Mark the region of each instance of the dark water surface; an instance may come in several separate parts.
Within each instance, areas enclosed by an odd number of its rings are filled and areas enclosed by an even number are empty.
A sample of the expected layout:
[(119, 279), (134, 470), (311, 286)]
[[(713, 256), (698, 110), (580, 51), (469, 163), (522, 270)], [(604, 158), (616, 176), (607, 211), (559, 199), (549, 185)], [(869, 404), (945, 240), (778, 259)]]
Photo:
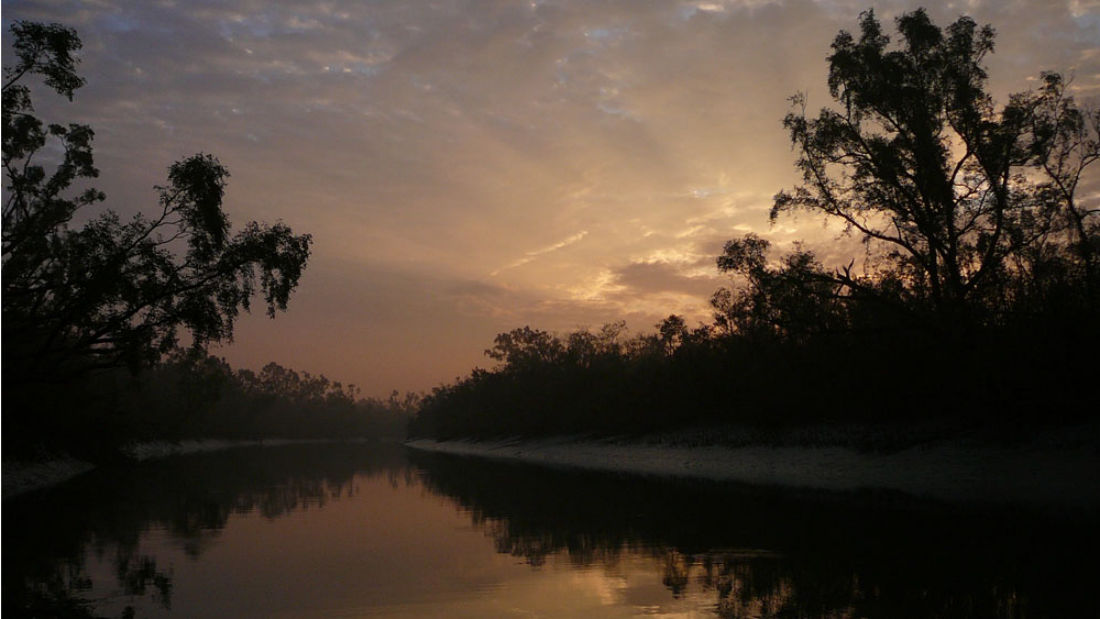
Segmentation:
[(3, 503), (3, 612), (5, 617), (308, 617), (745, 617), (990, 618), (1100, 617), (1097, 515), (994, 505), (941, 505), (888, 494), (807, 493), (552, 470), (407, 451), (400, 446), (359, 444), (245, 448), (96, 471), (59, 487)]

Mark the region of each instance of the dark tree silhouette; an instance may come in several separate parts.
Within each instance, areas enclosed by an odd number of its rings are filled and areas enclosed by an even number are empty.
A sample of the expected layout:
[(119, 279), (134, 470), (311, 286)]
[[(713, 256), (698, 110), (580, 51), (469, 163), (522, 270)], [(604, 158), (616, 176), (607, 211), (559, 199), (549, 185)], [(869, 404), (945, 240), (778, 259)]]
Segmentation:
[(1082, 111), (1066, 93), (1062, 77), (1046, 73), (1041, 90), (1014, 96), (999, 113), (985, 87), (984, 57), (993, 50), (994, 30), (963, 16), (944, 30), (932, 23), (923, 9), (897, 18), (902, 45), (895, 49), (871, 10), (861, 16), (859, 37), (843, 30), (833, 42), (828, 84), (839, 109), (823, 109), (816, 118), (807, 117), (805, 96), (794, 96), (796, 110), (784, 120), (796, 151), (804, 183), (775, 197), (772, 218), (798, 208), (839, 220), (870, 246), (866, 270), (857, 274), (852, 263), (828, 276), (849, 300), (874, 300), (911, 313), (930, 326), (952, 336), (1004, 318), (1002, 310), (1020, 301), (1027, 291), (1012, 283), (1057, 262), (1092, 303), (1096, 297), (1097, 209), (1084, 208), (1074, 197), (1084, 169), (1100, 156), (1097, 112)]
[(504, 364), (504, 368), (519, 369), (528, 368), (536, 364), (552, 362), (560, 358), (565, 349), (561, 342), (550, 333), (525, 326), (496, 336), (493, 348), (486, 350), (485, 354), (491, 358)]
[(778, 267), (769, 264), (767, 254), (771, 243), (752, 233), (743, 238), (727, 242), (716, 263), (720, 272), (740, 274), (744, 280), (738, 292), (723, 287), (712, 296), (711, 301), (717, 327), (725, 333), (757, 337), (765, 336), (802, 337), (811, 334), (845, 329), (848, 317), (839, 300), (839, 287), (829, 276), (813, 253), (799, 245), (794, 252), (786, 256)]
[[(92, 188), (72, 195), (74, 187), (98, 176), (92, 154), (93, 130), (85, 125), (45, 124), (34, 116), (27, 78), (36, 75), (66, 99), (85, 82), (75, 72), (81, 43), (75, 31), (56, 24), (17, 22), (12, 26), (16, 64), (3, 70), (3, 160), (6, 192), (3, 210), (3, 359), (5, 388), (27, 381), (68, 381), (97, 370), (122, 366), (140, 368), (176, 347), (180, 330), (186, 330), (196, 346), (232, 338), (234, 322), (241, 309), (248, 310), (254, 293), (262, 292), (269, 316), (285, 309), (310, 254), (310, 235), (295, 235), (287, 225), (250, 222), (235, 234), (221, 205), (228, 172), (213, 155), (198, 154), (170, 165), (167, 186), (158, 187), (159, 207), (154, 215), (125, 220), (109, 209), (78, 227), (69, 225), (79, 212), (104, 200), (104, 194)], [(60, 162), (43, 153), (51, 143), (61, 148)]]
[[(126, 221), (112, 209), (90, 213), (106, 196), (88, 184), (99, 175), (92, 153), (93, 129), (81, 124), (46, 124), (35, 115), (28, 80), (36, 78), (69, 101), (85, 81), (76, 72), (81, 41), (74, 30), (55, 24), (16, 22), (12, 25), (14, 65), (5, 67), (2, 94), (4, 197), (2, 216), (2, 319), (5, 446), (23, 457), (34, 456), (39, 448), (66, 450), (93, 458), (108, 454), (114, 445), (145, 434), (149, 428), (179, 425), (178, 421), (139, 423), (121, 408), (128, 390), (134, 390), (132, 373), (153, 365), (178, 348), (182, 333), (198, 352), (210, 343), (232, 339), (234, 322), (256, 294), (262, 294), (269, 316), (285, 309), (309, 258), (311, 236), (294, 234), (287, 225), (250, 222), (234, 233), (222, 205), (228, 170), (213, 156), (199, 153), (170, 165), (166, 186), (156, 188), (159, 204), (153, 215), (138, 215)], [(163, 400), (153, 410), (165, 412)]]
[(657, 324), (658, 336), (665, 353), (670, 356), (683, 344), (688, 335), (688, 328), (684, 319), (680, 315), (672, 314)]
[(1077, 198), (1091, 164), (1100, 158), (1100, 111), (1080, 109), (1057, 74), (1043, 74), (1039, 89), (1015, 95), (999, 111), (985, 88), (984, 58), (993, 50), (993, 30), (964, 17), (942, 30), (920, 9), (897, 18), (902, 45), (892, 46), (872, 11), (861, 15), (859, 37), (841, 31), (829, 55), (831, 93), (839, 107), (808, 118), (803, 95), (783, 121), (797, 153), (802, 185), (776, 195), (771, 218), (799, 209), (840, 221), (867, 244), (864, 263), (829, 270), (808, 247), (798, 244), (784, 256), (775, 256), (768, 241), (752, 234), (727, 242), (716, 266), (735, 281), (712, 296), (714, 324), (691, 329), (675, 314), (656, 324), (656, 332), (617, 342), (620, 327), (608, 325), (599, 333), (582, 330), (559, 336), (526, 327), (499, 335), (488, 355), (504, 364), (437, 389), (424, 399), (410, 432), (441, 438), (583, 433), (636, 434), (701, 425), (738, 424), (764, 430), (759, 436), (777, 436), (796, 426), (823, 422), (886, 423), (899, 427), (898, 440), (856, 439), (851, 443), (876, 448), (920, 443), (923, 431), (914, 422), (957, 428), (988, 424), (1009, 437), (1026, 431), (1028, 425), (1096, 420), (1095, 395), (1079, 378), (1100, 344), (1100, 213), (1095, 198)]

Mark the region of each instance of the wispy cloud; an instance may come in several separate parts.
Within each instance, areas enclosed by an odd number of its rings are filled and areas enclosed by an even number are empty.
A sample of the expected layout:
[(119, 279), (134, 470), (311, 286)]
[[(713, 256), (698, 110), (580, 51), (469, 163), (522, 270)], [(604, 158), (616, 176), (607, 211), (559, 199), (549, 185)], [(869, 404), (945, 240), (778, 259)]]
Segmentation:
[[(232, 171), (226, 203), (233, 222), (280, 219), (315, 236), (315, 253), (289, 313), (275, 321), (245, 317), (235, 346), (224, 353), (235, 363), (260, 366), (273, 359), (364, 386), (367, 393), (431, 386), (470, 369), (494, 334), (525, 323), (555, 330), (625, 318), (641, 329), (672, 312), (704, 316), (709, 286), (720, 281), (712, 262), (724, 241), (750, 231), (769, 235), (777, 247), (803, 237), (813, 241), (823, 259), (841, 258), (850, 250), (815, 219), (767, 221), (771, 195), (798, 182), (789, 140), (781, 125), (791, 93), (806, 92), (811, 107), (828, 105), (826, 54), (838, 30), (856, 28), (858, 13), (871, 3), (842, 0), (547, 0), (458, 0), (442, 3), (377, 0), (225, 0), (214, 2), (4, 0), (3, 18), (61, 22), (77, 28), (84, 42), (80, 70), (89, 80), (72, 103), (41, 98), (35, 107), (48, 122), (86, 122), (96, 130), (97, 186), (107, 193), (109, 206), (128, 213), (150, 206), (171, 162), (198, 151), (214, 153)], [(1042, 69), (1072, 71), (1082, 97), (1100, 91), (1100, 9), (1094, 0), (938, 3), (893, 0), (875, 5), (887, 28), (896, 14), (926, 4), (937, 23), (946, 24), (965, 12), (998, 30), (997, 52), (989, 57), (990, 88), (1001, 103)], [(493, 286), (453, 293), (452, 284), (485, 280)]]
[(538, 257), (558, 250), (575, 243), (587, 236), (588, 231), (584, 230), (558, 242), (534, 251), (529, 252), (519, 259), (506, 266), (492, 272), (491, 276), (495, 277), (505, 270), (519, 267), (529, 263)]

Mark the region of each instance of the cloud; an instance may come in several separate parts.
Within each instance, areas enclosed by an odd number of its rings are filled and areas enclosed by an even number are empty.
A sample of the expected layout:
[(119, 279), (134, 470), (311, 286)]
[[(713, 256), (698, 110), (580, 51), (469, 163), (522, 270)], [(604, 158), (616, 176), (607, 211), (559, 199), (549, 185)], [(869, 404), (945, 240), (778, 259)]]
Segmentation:
[[(233, 350), (251, 361), (266, 356), (290, 365), (324, 364), (333, 378), (377, 388), (377, 393), (450, 379), (476, 362), (494, 333), (525, 324), (556, 330), (626, 318), (643, 328), (672, 311), (704, 316), (715, 256), (724, 241), (751, 231), (767, 235), (780, 248), (805, 237), (827, 261), (842, 261), (853, 248), (811, 217), (768, 223), (771, 195), (798, 182), (787, 136), (780, 125), (792, 93), (806, 92), (812, 108), (828, 104), (826, 56), (837, 31), (854, 28), (866, 2), (793, 0), (605, 0), (461, 0), (435, 4), (397, 0), (225, 0), (220, 2), (13, 0), (4, 3), (5, 26), (17, 19), (59, 21), (77, 28), (84, 42), (81, 71), (89, 80), (71, 104), (38, 94), (36, 109), (49, 121), (90, 123), (96, 131), (97, 183), (113, 208), (130, 213), (150, 207), (172, 161), (199, 151), (214, 153), (232, 171), (226, 201), (233, 222), (280, 219), (315, 237), (315, 254), (278, 337), (261, 321), (244, 328)], [(1100, 43), (1095, 2), (1035, 0), (1025, 2), (941, 3), (929, 9), (940, 25), (968, 12), (998, 28), (998, 52), (989, 58), (991, 88), (1001, 103), (1042, 69), (1073, 70), (1082, 97), (1100, 91)], [(884, 22), (921, 3), (893, 0), (875, 4)], [(332, 350), (313, 353), (301, 331)], [(405, 349), (432, 357), (419, 365)]]
[(677, 293), (695, 297), (705, 298), (725, 283), (725, 279), (717, 276), (686, 275), (678, 268), (672, 264), (655, 262), (657, 263), (632, 263), (617, 270), (615, 274), (617, 282), (625, 288), (624, 296), (646, 295), (656, 293)]
[(529, 252), (522, 258), (512, 263), (507, 266), (492, 272), (491, 275), (495, 276), (504, 270), (518, 267), (528, 263), (534, 260), (539, 256), (553, 252), (575, 243), (584, 238), (589, 233), (586, 231), (582, 231), (563, 240), (540, 249)]

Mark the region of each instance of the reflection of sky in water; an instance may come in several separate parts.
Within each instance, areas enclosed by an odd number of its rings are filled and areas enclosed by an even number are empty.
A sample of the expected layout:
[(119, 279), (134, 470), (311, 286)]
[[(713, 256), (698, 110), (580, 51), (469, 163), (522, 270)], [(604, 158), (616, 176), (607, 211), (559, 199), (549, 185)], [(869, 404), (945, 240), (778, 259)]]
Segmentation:
[(113, 550), (89, 559), (89, 572), (97, 587), (90, 598), (112, 600), (99, 609), (108, 616), (119, 614), (127, 604), (141, 603), (139, 617), (222, 617), (370, 616), (375, 617), (627, 617), (641, 615), (656, 617), (713, 617), (714, 592), (691, 589), (675, 599), (663, 582), (660, 566), (654, 559), (625, 551), (610, 562), (580, 568), (560, 551), (536, 568), (522, 558), (496, 552), (485, 528), (471, 526), (469, 513), (417, 485), (394, 484), (384, 476), (357, 476), (354, 482), (356, 494), (274, 518), (264, 518), (257, 510), (234, 512), (220, 533), (207, 532), (199, 557), (188, 556), (188, 544), (160, 526), (142, 535), (140, 552), (156, 557), (159, 568), (172, 576), (171, 609), (116, 593)]
[[(814, 617), (1017, 617), (1100, 616), (1088, 568), (1100, 544), (1087, 514), (1052, 520), (1017, 509), (944, 506), (891, 496), (792, 495), (764, 490), (541, 469), (359, 446), (325, 445), (227, 451), (120, 470), (102, 470), (35, 498), (6, 505), (5, 568), (3, 573), (5, 611), (20, 601), (22, 581), (78, 583), (88, 576), (93, 588), (69, 590), (68, 595), (96, 601), (98, 615), (118, 618), (132, 604), (140, 617), (679, 617), (760, 617), (776, 612)], [(156, 576), (171, 587), (167, 609), (157, 598)]]

